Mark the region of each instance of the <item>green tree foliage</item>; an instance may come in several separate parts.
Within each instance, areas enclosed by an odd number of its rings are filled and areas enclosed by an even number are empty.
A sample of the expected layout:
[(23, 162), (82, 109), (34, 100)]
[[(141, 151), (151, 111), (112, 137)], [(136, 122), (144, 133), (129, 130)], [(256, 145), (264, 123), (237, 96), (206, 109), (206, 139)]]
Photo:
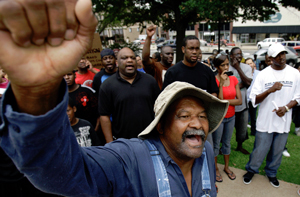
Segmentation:
[(132, 42), (133, 43), (128, 43), (124, 41), (124, 42), (120, 44), (121, 43), (115, 43), (111, 45), (110, 46), (111, 49), (121, 49), (125, 47), (129, 48), (137, 54), (139, 53), (141, 49), (140, 50), (140, 45), (138, 44), (136, 44)]
[(210, 0), (92, 0), (95, 7), (95, 11), (104, 17), (100, 20), (100, 24), (98, 30), (99, 32), (103, 31), (106, 27), (121, 24), (129, 26), (138, 23), (143, 27), (143, 22), (151, 22), (164, 28), (164, 30), (175, 30), (177, 33), (177, 54), (176, 59), (178, 60), (182, 59), (183, 55), (181, 51), (181, 43), (185, 35), (185, 30), (189, 24), (194, 24), (199, 21), (216, 22), (220, 20), (229, 22), (235, 20), (241, 17), (243, 21), (250, 20), (257, 20), (262, 21), (270, 18), (269, 16), (279, 10), (277, 5), (290, 6), (300, 9), (300, 0), (295, 0), (293, 1), (287, 0)]

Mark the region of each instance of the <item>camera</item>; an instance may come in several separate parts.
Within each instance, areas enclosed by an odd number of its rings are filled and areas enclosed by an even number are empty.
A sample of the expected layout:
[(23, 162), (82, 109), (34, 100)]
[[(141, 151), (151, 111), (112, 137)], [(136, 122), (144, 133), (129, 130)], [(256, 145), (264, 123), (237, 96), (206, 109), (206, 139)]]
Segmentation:
[(233, 74), (233, 72), (232, 71), (228, 71), (224, 73), (228, 75), (228, 76), (232, 76)]

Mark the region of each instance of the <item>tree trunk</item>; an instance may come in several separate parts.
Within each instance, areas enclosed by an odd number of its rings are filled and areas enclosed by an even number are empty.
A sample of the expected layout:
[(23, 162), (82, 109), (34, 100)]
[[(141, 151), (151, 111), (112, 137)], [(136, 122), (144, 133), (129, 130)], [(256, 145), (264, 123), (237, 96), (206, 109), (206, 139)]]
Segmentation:
[(177, 33), (176, 40), (176, 62), (182, 61), (183, 59), (182, 46), (183, 39), (185, 38), (185, 32), (186, 30), (185, 25), (181, 25), (186, 23), (181, 22), (181, 24), (177, 24), (177, 21), (176, 23), (176, 29)]
[(182, 18), (179, 7), (175, 10), (175, 23), (176, 27), (175, 28), (177, 33), (176, 38), (176, 62), (182, 61), (183, 59), (183, 54), (181, 48), (182, 48), (182, 44), (183, 40), (185, 37), (185, 33), (187, 25), (187, 21), (189, 20), (184, 20), (184, 18)]

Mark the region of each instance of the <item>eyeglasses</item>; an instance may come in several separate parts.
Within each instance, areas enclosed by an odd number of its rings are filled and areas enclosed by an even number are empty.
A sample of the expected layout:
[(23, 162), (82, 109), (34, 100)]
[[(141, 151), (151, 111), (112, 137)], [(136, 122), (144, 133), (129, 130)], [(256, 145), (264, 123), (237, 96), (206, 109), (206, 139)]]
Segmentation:
[(228, 56), (228, 54), (222, 51), (216, 56), (216, 59), (220, 57), (221, 55), (226, 56)]

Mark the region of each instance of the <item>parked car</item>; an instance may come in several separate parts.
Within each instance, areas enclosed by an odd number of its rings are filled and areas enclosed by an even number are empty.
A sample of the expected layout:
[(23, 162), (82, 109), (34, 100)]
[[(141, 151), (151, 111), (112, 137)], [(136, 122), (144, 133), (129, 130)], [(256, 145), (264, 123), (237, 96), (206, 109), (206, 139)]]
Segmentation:
[[(291, 66), (292, 66), (298, 62), (298, 56), (287, 47), (284, 48), (287, 50), (286, 59), (286, 64), (290, 65)], [(257, 59), (261, 60), (261, 63), (264, 64), (265, 64), (265, 54), (267, 53), (268, 49), (260, 49), (253, 54), (253, 55), (243, 57), (245, 58), (245, 59), (249, 57), (253, 59), (254, 59), (254, 54), (258, 55), (257, 56)]]
[(285, 41), (281, 43), (283, 44), (281, 45), (291, 47), (296, 51), (298, 56), (300, 57), (300, 41)]
[(176, 40), (166, 40), (166, 41), (157, 45), (157, 51), (160, 52), (161, 52), (161, 48), (164, 46), (169, 46), (173, 48), (173, 50), (176, 50)]
[[(227, 42), (227, 40), (221, 40), (220, 46), (222, 47), (235, 46), (235, 43), (231, 42)], [(212, 44), (214, 45), (218, 45), (218, 41), (216, 41)]]
[(208, 45), (207, 41), (201, 39), (199, 40), (200, 42), (200, 46), (207, 46)]
[(229, 42), (228, 41), (227, 46), (236, 46), (235, 43), (231, 42)]
[(264, 40), (257, 43), (257, 47), (258, 49), (267, 48), (273, 44), (278, 42), (282, 42), (286, 41), (282, 38), (268, 38), (264, 39)]
[(284, 46), (288, 46), (291, 47), (300, 46), (300, 41), (286, 41), (282, 42), (283, 47)]
[(298, 54), (296, 50), (292, 47), (287, 46), (286, 48), (287, 48), (291, 51), (296, 55), (298, 56)]
[(164, 42), (166, 39), (163, 37), (159, 38), (158, 37), (155, 41), (156, 45), (157, 44)]
[(139, 45), (144, 44), (145, 40), (143, 39), (136, 39), (138, 40), (134, 40), (133, 42), (135, 45)]
[(296, 50), (296, 53), (297, 51), (299, 58), (300, 56), (300, 46), (296, 46), (292, 48), (295, 50)]
[[(133, 43), (136, 45), (143, 45), (145, 43), (145, 39), (136, 39), (138, 40), (134, 40)], [(151, 39), (151, 43), (155, 43), (155, 39)]]
[[(227, 41), (223, 40), (220, 41), (220, 46), (225, 47), (227, 46)], [(212, 44), (214, 45), (218, 45), (218, 41), (216, 41)]]

